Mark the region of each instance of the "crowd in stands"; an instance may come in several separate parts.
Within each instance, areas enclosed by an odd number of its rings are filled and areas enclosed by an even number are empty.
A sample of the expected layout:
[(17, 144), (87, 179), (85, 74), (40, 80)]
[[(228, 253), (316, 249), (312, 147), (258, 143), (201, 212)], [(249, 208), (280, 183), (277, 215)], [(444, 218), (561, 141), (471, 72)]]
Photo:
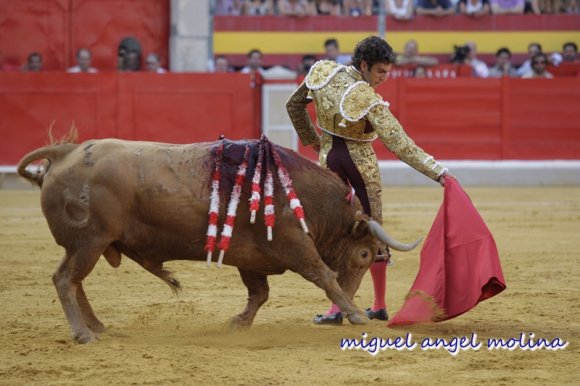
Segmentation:
[[(477, 44), (471, 40), (460, 46), (455, 46), (449, 62), (442, 63), (435, 57), (420, 54), (417, 40), (408, 40), (401, 53), (397, 55), (391, 77), (422, 77), (427, 78), (436, 77), (430, 69), (442, 65), (451, 63), (468, 67), (472, 77), (485, 78), (511, 77), (516, 78), (551, 78), (555, 77), (547, 69), (548, 64), (553, 68), (570, 63), (580, 64), (577, 44), (571, 41), (563, 44), (562, 51), (549, 54), (543, 52), (541, 44), (533, 42), (528, 45), (528, 58), (518, 67), (512, 61), (512, 53), (508, 47), (500, 47), (495, 54), (495, 63), (488, 65), (477, 57)], [(245, 66), (235, 67), (230, 64), (227, 56), (221, 55), (216, 57), (210, 72), (223, 73), (238, 71), (242, 73), (266, 75), (271, 73), (294, 76), (299, 75), (306, 75), (316, 61), (322, 59), (332, 60), (348, 66), (352, 57), (340, 53), (338, 40), (329, 37), (324, 43), (324, 55), (320, 57), (310, 54), (304, 55), (301, 62), (294, 71), (278, 65), (267, 69), (262, 66), (263, 53), (258, 49), (253, 49), (247, 54)], [(147, 71), (160, 74), (168, 72), (162, 67), (160, 55), (153, 52), (147, 54), (144, 67), (142, 61), (141, 45), (133, 38), (124, 38), (119, 45), (117, 53), (117, 70), (123, 72)], [(67, 69), (67, 73), (95, 73), (99, 71), (92, 66), (92, 54), (88, 48), (80, 48), (76, 53), (76, 65)], [(27, 61), (19, 70), (26, 72), (41, 72), (43, 63), (42, 55), (36, 51), (28, 55)]]
[(414, 14), (441, 17), (456, 14), (462, 14), (474, 17), (480, 17), (493, 14), (522, 14), (526, 13), (541, 14), (580, 13), (580, 0), (383, 0), (384, 10), (381, 9), (381, 1), (377, 0), (216, 0), (215, 16), (250, 16), (275, 15), (295, 17), (318, 16), (367, 16), (378, 15), (382, 10), (386, 14), (400, 20), (411, 20)]
[[(470, 70), (471, 76), (479, 78), (497, 78), (501, 77), (522, 78), (554, 78), (553, 74), (547, 71), (547, 65), (557, 67), (562, 64), (573, 63), (579, 64), (577, 44), (573, 42), (564, 43), (562, 51), (548, 55), (542, 51), (542, 46), (538, 43), (530, 43), (528, 47), (528, 58), (517, 68), (511, 61), (512, 55), (509, 47), (502, 47), (497, 50), (494, 64), (489, 66), (477, 57), (477, 46), (475, 42), (471, 41), (462, 46), (456, 46), (449, 63), (467, 66)], [(430, 68), (443, 64), (435, 57), (420, 54), (418, 42), (414, 40), (408, 40), (405, 45), (403, 52), (397, 55), (395, 68), (405, 68), (405, 71), (393, 71), (392, 77), (416, 77), (427, 78), (434, 77)], [(299, 75), (306, 75), (314, 63), (320, 59), (332, 60), (345, 65), (350, 64), (350, 56), (340, 54), (338, 42), (335, 38), (330, 38), (324, 43), (325, 55), (319, 58), (311, 54), (304, 55), (301, 62), (295, 72)], [(247, 55), (247, 64), (239, 71), (243, 73), (254, 73), (259, 72), (262, 76), (272, 69), (265, 70), (262, 66), (263, 53), (259, 50), (254, 48)], [(226, 56), (221, 55), (215, 58), (214, 72), (236, 72), (235, 68), (231, 66)]]
[[(119, 44), (117, 52), (117, 61), (116, 69), (121, 72), (128, 72), (145, 71), (162, 74), (168, 71), (162, 67), (160, 55), (154, 52), (148, 53), (145, 60), (145, 66), (142, 65), (142, 50), (141, 45), (138, 40), (132, 37), (125, 37)], [(76, 65), (66, 69), (66, 73), (97, 73), (98, 69), (92, 66), (92, 52), (87, 48), (84, 47), (77, 50), (75, 57)], [(24, 72), (39, 72), (43, 71), (43, 64), (42, 55), (36, 51), (28, 55), (26, 63), (19, 69)]]

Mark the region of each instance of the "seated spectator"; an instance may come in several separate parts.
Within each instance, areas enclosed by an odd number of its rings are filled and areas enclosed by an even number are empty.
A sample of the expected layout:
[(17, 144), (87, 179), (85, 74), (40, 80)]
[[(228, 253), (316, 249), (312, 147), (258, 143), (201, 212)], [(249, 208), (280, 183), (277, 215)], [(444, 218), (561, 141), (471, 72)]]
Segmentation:
[(245, 0), (242, 6), (242, 10), (241, 14), (244, 15), (254, 16), (273, 15), (274, 13), (274, 9), (273, 0)]
[(120, 71), (139, 71), (141, 67), (141, 54), (142, 50), (140, 42), (136, 38), (132, 37), (126, 37), (121, 40), (118, 49), (118, 56), (117, 69)]
[(300, 75), (307, 75), (310, 70), (311, 66), (315, 64), (317, 60), (315, 56), (310, 54), (308, 54), (303, 56), (302, 61), (298, 66), (297, 73)]
[(329, 38), (324, 42), (325, 59), (328, 60), (334, 61), (338, 63), (346, 65), (350, 65), (351, 60), (350, 56), (340, 54), (339, 45), (337, 40), (333, 38)]
[(82, 48), (77, 51), (76, 57), (77, 65), (73, 67), (68, 68), (67, 71), (69, 73), (96, 73), (98, 69), (91, 67), (92, 55), (89, 49), (85, 48)]
[(525, 0), (524, 11), (525, 15), (530, 13), (535, 14), (539, 14), (541, 13), (539, 5), (539, 0)]
[(553, 75), (546, 70), (546, 67), (548, 63), (547, 55), (543, 53), (539, 53), (534, 55), (531, 59), (531, 70), (528, 72), (522, 75), (522, 79), (532, 79), (541, 78), (552, 79)]
[(525, 0), (490, 0), (491, 7), (492, 13), (496, 15), (505, 14), (523, 14), (525, 5)]
[(576, 63), (579, 61), (578, 58), (578, 51), (577, 44), (573, 42), (568, 42), (563, 45), (562, 61), (565, 63)]
[(146, 58), (146, 67), (148, 72), (152, 72), (160, 74), (168, 72), (167, 71), (167, 70), (161, 67), (161, 60), (158, 54), (154, 53), (149, 53)]
[(372, 16), (372, 0), (344, 0), (343, 5), (344, 8), (343, 13), (346, 16)]
[(438, 59), (434, 57), (419, 55), (419, 48), (417, 40), (410, 40), (405, 43), (403, 54), (397, 55), (396, 61), (396, 65), (401, 66), (433, 66), (439, 63)]
[(511, 52), (507, 47), (502, 47), (497, 51), (496, 56), (496, 64), (489, 69), (489, 78), (509, 77), (514, 78), (518, 77), (517, 70), (512, 66), (511, 61)]
[(482, 61), (477, 58), (477, 47), (474, 41), (469, 41), (464, 46), (468, 48), (467, 55), (467, 60), (464, 62), (472, 67), (474, 76), (480, 78), (487, 78), (489, 75), (489, 70), (486, 64)]
[(242, 15), (243, 11), (243, 0), (216, 0), (215, 11), (215, 16), (237, 16)]
[(461, 14), (474, 17), (480, 17), (492, 14), (491, 13), (491, 8), (488, 0), (459, 0), (458, 7), (460, 15)]
[(263, 56), (261, 51), (257, 49), (252, 49), (247, 55), (247, 65), (240, 70), (241, 73), (248, 73), (253, 74), (259, 72), (262, 76), (265, 70), (262, 66), (262, 56)]
[(519, 67), (517, 71), (520, 78), (523, 74), (528, 73), (531, 71), (531, 58), (535, 55), (539, 53), (542, 53), (542, 46), (538, 43), (533, 42), (528, 45), (528, 54), (529, 58)]
[(21, 71), (26, 72), (38, 72), (42, 71), (42, 56), (38, 52), (34, 52), (30, 54), (29, 54), (27, 59), (27, 63), (23, 66), (22, 65)]
[(580, 11), (580, 0), (563, 0), (562, 3), (562, 9), (564, 13), (568, 14), (572, 14), (579, 13)]
[(309, 0), (310, 6), (310, 15), (317, 16), (338, 16), (342, 15), (342, 6), (341, 8), (342, 0)]
[(279, 14), (283, 16), (289, 16), (302, 17), (311, 15), (309, 4), (304, 0), (280, 0), (278, 4), (279, 10)]
[(450, 0), (418, 0), (417, 9), (416, 11), (418, 15), (426, 15), (436, 17), (442, 17), (454, 14), (455, 11)]
[(540, 12), (543, 14), (556, 14), (560, 13), (561, 4), (561, 0), (538, 0), (538, 4)]
[(131, 49), (127, 53), (125, 57), (125, 71), (134, 72), (141, 71), (141, 52), (136, 50)]
[(228, 59), (225, 56), (222, 55), (215, 57), (214, 72), (219, 73), (221, 73), (232, 72), (232, 68), (230, 67)]
[(385, 0), (386, 14), (398, 20), (412, 20), (413, 16), (414, 9), (413, 8), (414, 0)]

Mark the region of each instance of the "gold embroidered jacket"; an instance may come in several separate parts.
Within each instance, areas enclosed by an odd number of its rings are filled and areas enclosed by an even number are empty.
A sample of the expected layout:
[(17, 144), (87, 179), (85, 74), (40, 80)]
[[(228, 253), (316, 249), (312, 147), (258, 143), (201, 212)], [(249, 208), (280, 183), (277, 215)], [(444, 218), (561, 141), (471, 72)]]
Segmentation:
[[(352, 66), (348, 67), (331, 61), (319, 61), (313, 66), (302, 84), (292, 95), (286, 105), (291, 120), (303, 144), (307, 145), (318, 143), (325, 147), (324, 133), (341, 137), (351, 141), (372, 143), (378, 136), (388, 149), (404, 162), (434, 180), (438, 179), (446, 170), (408, 137), (400, 124), (388, 108), (389, 104), (364, 81), (361, 74)], [(311, 101), (315, 102), (318, 125), (323, 134), (320, 138), (305, 108)], [(321, 163), (325, 166), (324, 152), (321, 150)], [(368, 130), (367, 121), (371, 124), (373, 130)]]

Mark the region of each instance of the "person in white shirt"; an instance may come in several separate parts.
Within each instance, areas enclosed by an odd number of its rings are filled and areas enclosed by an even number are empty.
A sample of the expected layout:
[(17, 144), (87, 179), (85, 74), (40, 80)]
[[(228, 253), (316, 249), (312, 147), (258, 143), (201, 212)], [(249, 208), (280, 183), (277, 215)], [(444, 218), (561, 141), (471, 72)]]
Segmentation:
[(487, 78), (489, 75), (489, 69), (487, 65), (476, 57), (477, 53), (477, 47), (474, 41), (470, 41), (464, 45), (469, 48), (469, 53), (468, 51), (466, 61), (465, 63), (471, 66), (473, 70), (474, 75), (479, 78)]
[(160, 62), (160, 58), (158, 54), (154, 53), (149, 53), (146, 58), (146, 65), (147, 71), (161, 74), (167, 72), (167, 70), (161, 67)]
[(259, 72), (262, 76), (265, 70), (262, 66), (262, 56), (263, 56), (261, 51), (257, 49), (252, 49), (247, 55), (247, 65), (240, 70), (241, 73), (252, 73)]
[(92, 59), (92, 54), (88, 48), (82, 48), (77, 51), (76, 57), (77, 65), (73, 67), (68, 68), (67, 71), (69, 73), (96, 73), (97, 69), (90, 66)]

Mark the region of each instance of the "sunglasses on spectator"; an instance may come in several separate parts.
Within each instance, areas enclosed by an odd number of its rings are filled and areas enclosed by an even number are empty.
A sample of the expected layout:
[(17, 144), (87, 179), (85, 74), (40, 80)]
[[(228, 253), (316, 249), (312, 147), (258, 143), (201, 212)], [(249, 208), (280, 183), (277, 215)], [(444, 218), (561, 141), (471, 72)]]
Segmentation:
[(533, 64), (544, 64), (548, 63), (544, 60), (540, 60), (538, 61), (534, 61)]

